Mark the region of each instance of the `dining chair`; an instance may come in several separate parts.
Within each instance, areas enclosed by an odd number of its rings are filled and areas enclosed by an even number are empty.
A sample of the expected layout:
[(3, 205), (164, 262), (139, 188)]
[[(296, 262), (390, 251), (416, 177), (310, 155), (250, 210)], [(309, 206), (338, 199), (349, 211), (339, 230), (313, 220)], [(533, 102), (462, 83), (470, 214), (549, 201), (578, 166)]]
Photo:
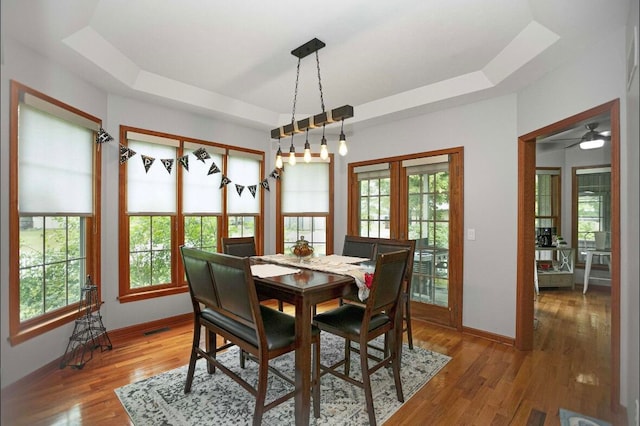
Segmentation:
[[(264, 412), (295, 396), (295, 389), (266, 404), (268, 372), (272, 372), (295, 386), (291, 378), (269, 365), (270, 360), (286, 353), (294, 351), (296, 346), (295, 321), (293, 317), (259, 303), (248, 258), (208, 252), (182, 246), (180, 248), (189, 287), (194, 313), (194, 328), (191, 352), (184, 392), (190, 393), (197, 359), (206, 359), (208, 374), (214, 374), (217, 368), (234, 380), (256, 398), (253, 425), (260, 425)], [(250, 355), (258, 365), (258, 380), (255, 386), (245, 380), (217, 359), (217, 354), (235, 345)], [(312, 389), (314, 416), (319, 417), (320, 402), (319, 373), (320, 339), (319, 329), (313, 325), (312, 332), (313, 354)], [(205, 348), (200, 348), (201, 327), (206, 328)], [(225, 340), (219, 347), (216, 339), (217, 334)]]
[[(251, 237), (222, 237), (222, 249), (223, 253), (241, 257), (249, 257), (258, 255), (257, 254), (255, 239), (252, 235)], [(278, 300), (278, 310), (283, 311), (283, 302)]]
[(411, 324), (411, 287), (413, 272), (413, 263), (416, 244), (416, 240), (400, 240), (388, 239), (390, 240), (379, 239), (377, 246), (377, 254), (384, 253), (405, 249), (409, 251), (405, 276), (403, 283), (402, 298), (402, 317), (404, 322), (403, 329), (407, 334), (408, 345), (410, 349), (413, 349), (412, 331)]
[[(401, 318), (399, 307), (402, 296), (402, 284), (405, 276), (409, 250), (402, 250), (394, 252), (383, 253), (378, 256), (376, 263), (376, 269), (366, 306), (348, 303), (314, 316), (313, 322), (320, 330), (334, 334), (345, 339), (345, 358), (330, 366), (320, 366), (322, 372), (331, 374), (359, 387), (364, 389), (369, 421), (372, 426), (376, 423), (370, 376), (378, 370), (386, 366), (392, 367), (395, 386), (398, 401), (404, 402), (400, 373), (400, 357), (402, 341)], [(390, 352), (370, 367), (369, 364), (368, 343), (372, 340), (381, 335), (390, 340)], [(349, 375), (351, 350), (359, 353), (362, 376), (361, 382)], [(356, 342), (360, 345), (357, 350), (351, 347), (351, 342)], [(344, 366), (343, 372), (338, 370), (339, 366)]]
[(347, 256), (366, 258), (371, 260), (375, 259), (376, 251), (376, 240), (372, 238), (356, 236), (354, 235), (345, 235), (342, 253), (342, 255)]

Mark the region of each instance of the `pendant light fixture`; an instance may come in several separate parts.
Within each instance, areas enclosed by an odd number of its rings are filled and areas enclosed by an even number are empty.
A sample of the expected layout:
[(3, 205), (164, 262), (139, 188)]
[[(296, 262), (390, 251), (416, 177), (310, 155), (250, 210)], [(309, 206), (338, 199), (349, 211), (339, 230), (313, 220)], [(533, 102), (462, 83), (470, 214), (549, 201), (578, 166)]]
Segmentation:
[[(315, 38), (290, 52), (298, 58), (295, 87), (293, 101), (292, 114), (291, 123), (271, 130), (271, 138), (279, 141), (278, 151), (276, 155), (276, 168), (282, 168), (282, 153), (280, 147), (280, 139), (291, 135), (291, 142), (289, 160), (290, 165), (296, 165), (295, 152), (295, 148), (293, 142), (293, 134), (305, 131), (307, 136), (306, 137), (304, 149), (304, 162), (311, 162), (311, 147), (308, 138), (309, 130), (322, 126), (322, 137), (320, 147), (320, 156), (323, 160), (327, 159), (329, 155), (325, 133), (325, 125), (341, 121), (341, 128), (339, 142), (339, 151), (340, 155), (346, 155), (348, 151), (346, 143), (346, 138), (344, 134), (344, 120), (353, 117), (353, 106), (346, 105), (329, 111), (325, 110), (318, 52), (321, 48), (325, 47), (325, 43)], [(318, 83), (320, 94), (322, 112), (299, 121), (295, 121), (295, 111), (298, 91), (298, 87), (301, 59), (315, 52), (318, 76)]]

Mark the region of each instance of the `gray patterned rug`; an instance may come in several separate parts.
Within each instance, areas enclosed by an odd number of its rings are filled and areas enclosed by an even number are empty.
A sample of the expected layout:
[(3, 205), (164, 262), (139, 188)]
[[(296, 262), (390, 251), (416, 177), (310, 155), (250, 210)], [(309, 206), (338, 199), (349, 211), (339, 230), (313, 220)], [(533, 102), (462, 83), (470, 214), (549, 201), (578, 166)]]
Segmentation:
[[(219, 371), (212, 375), (207, 374), (205, 360), (198, 360), (190, 394), (184, 394), (184, 386), (187, 370), (187, 365), (116, 389), (116, 393), (135, 426), (152, 425), (171, 425), (176, 426), (199, 425), (251, 425), (255, 401), (251, 395), (226, 375)], [(310, 425), (367, 425), (368, 421), (363, 390), (327, 373), (321, 379), (321, 418), (315, 419), (312, 412)], [(412, 350), (403, 345), (401, 375), (405, 401), (409, 399), (441, 369), (446, 365), (450, 357), (416, 347)], [(397, 400), (391, 369), (381, 369), (371, 377), (377, 422), (381, 424), (403, 405)], [(290, 400), (266, 412), (262, 423), (266, 425), (290, 425), (294, 423), (294, 400)], [(343, 355), (344, 341), (327, 333), (322, 333), (321, 350), (321, 364), (330, 365)], [(249, 362), (244, 370), (239, 368), (237, 348), (233, 348), (219, 356), (220, 360), (254, 385), (257, 377), (257, 364)], [(270, 373), (267, 402), (292, 389), (288, 383)], [(293, 352), (271, 361), (273, 365), (293, 378), (294, 372)], [(351, 376), (360, 378), (358, 355), (352, 352)]]

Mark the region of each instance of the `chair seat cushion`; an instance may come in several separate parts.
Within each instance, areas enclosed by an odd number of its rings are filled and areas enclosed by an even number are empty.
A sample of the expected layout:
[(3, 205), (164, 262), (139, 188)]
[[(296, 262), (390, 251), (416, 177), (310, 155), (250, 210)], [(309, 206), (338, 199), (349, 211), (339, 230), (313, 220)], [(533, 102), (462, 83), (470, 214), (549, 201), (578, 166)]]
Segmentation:
[[(283, 348), (293, 344), (295, 341), (295, 320), (292, 316), (266, 306), (260, 305), (261, 313), (265, 329), (268, 350), (273, 350)], [(202, 318), (207, 321), (250, 343), (258, 348), (258, 342), (256, 330), (217, 312), (209, 308), (206, 308), (201, 311)], [(318, 336), (319, 330), (316, 326), (312, 326), (312, 335)]]
[[(365, 310), (362, 306), (351, 304), (346, 304), (332, 310), (318, 314), (314, 318), (314, 322), (324, 324), (332, 328), (337, 329), (350, 334), (359, 334), (364, 316)], [(389, 322), (390, 318), (385, 313), (381, 313), (372, 316), (370, 322), (368, 331), (371, 331)]]

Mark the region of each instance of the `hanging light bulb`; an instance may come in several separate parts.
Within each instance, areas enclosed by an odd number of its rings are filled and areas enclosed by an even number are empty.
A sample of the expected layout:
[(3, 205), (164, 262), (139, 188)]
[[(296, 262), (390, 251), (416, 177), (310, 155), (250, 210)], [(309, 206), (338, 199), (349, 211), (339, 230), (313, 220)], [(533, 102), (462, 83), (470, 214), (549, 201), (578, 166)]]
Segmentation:
[(275, 168), (282, 169), (283, 167), (283, 163), (282, 152), (280, 147), (279, 145), (278, 150), (276, 156)]
[(327, 141), (325, 137), (325, 126), (323, 123), (323, 131), (321, 140), (320, 155), (320, 156), (322, 160), (326, 160), (328, 158), (328, 154)]
[(348, 152), (347, 146), (346, 143), (346, 139), (345, 135), (343, 131), (343, 126), (344, 120), (342, 120), (340, 137), (339, 138), (339, 147), (338, 151), (341, 156), (345, 156)]
[(311, 161), (311, 154), (310, 145), (308, 139), (308, 133), (309, 129), (307, 127), (306, 134), (306, 139), (304, 147), (304, 157), (303, 157), (305, 162), (308, 163)]
[(288, 163), (292, 166), (295, 166), (296, 162), (295, 148), (293, 144), (293, 135), (292, 133), (291, 142), (290, 151)]

